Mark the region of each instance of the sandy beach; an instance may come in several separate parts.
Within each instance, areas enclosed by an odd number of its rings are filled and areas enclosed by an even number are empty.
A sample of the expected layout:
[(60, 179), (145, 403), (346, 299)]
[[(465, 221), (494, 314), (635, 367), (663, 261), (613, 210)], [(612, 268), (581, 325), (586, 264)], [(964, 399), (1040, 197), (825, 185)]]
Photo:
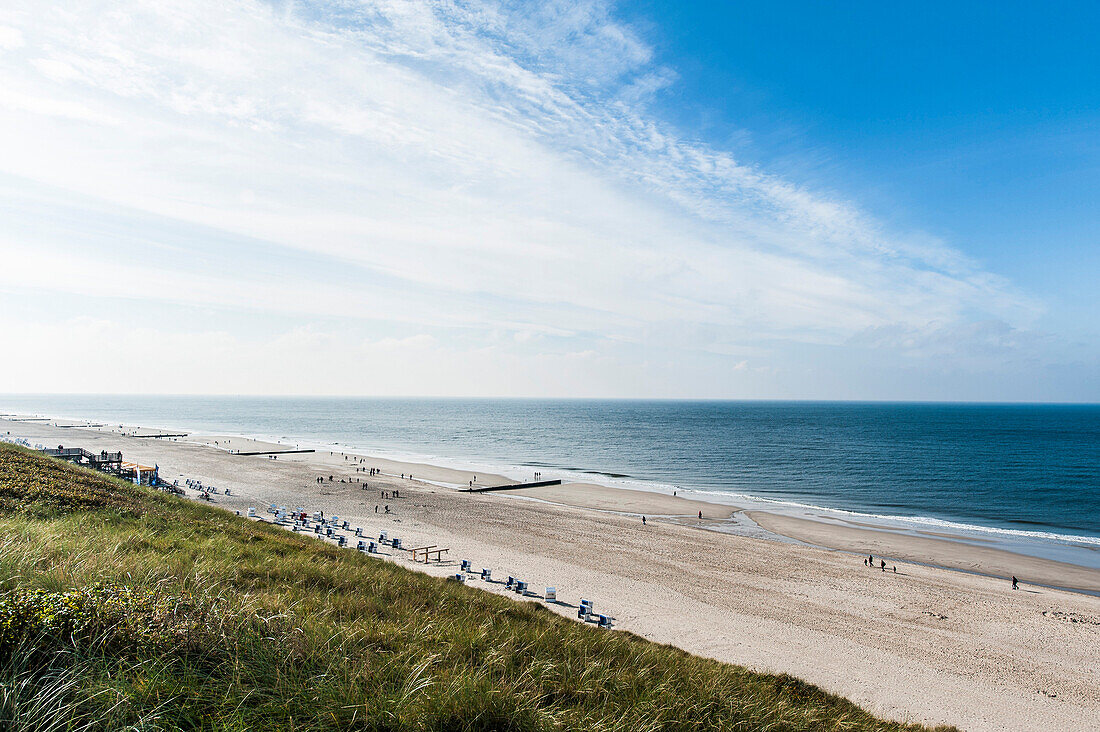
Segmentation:
[[(572, 616), (582, 596), (615, 618), (616, 627), (693, 653), (766, 671), (791, 673), (889, 718), (979, 730), (1088, 730), (1100, 728), (1100, 598), (1039, 586), (1054, 585), (1100, 592), (1100, 572), (941, 539), (810, 521), (674, 496), (581, 484), (488, 493), (462, 493), (436, 484), (466, 485), (474, 476), (466, 471), (326, 451), (278, 455), (278, 459), (230, 453), (292, 448), (225, 436), (145, 437), (134, 427), (61, 428), (44, 422), (0, 422), (0, 430), (38, 443), (122, 451), (125, 459), (160, 466), (162, 479), (194, 478), (234, 493), (214, 497), (217, 506), (240, 512), (272, 503), (337, 514), (372, 534), (385, 529), (411, 546), (432, 544), (449, 549), (442, 564), (413, 564), (404, 552), (388, 559), (437, 575), (453, 574), (461, 558), (493, 570), (494, 577), (513, 575), (526, 579), (537, 592), (554, 585), (564, 603), (554, 610)], [(732, 514), (804, 543), (769, 541), (718, 531)], [(868, 553), (885, 557), (897, 573), (867, 568), (860, 557)], [(479, 485), (503, 485), (505, 477), (478, 474)], [(1004, 578), (1013, 573), (1025, 581), (1015, 593)], [(470, 583), (492, 592), (503, 592), (502, 584)], [(379, 467), (384, 475), (369, 478), (360, 468)], [(396, 488), (402, 498), (381, 498)]]

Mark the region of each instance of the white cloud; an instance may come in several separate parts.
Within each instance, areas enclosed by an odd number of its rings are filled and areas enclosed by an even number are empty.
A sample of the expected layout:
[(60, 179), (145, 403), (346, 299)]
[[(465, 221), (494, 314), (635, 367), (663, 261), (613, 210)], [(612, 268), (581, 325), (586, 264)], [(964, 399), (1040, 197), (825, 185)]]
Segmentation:
[(23, 36), (18, 29), (3, 25), (0, 25), (0, 49), (10, 50), (21, 48), (24, 44)]
[[(819, 194), (703, 145), (685, 141), (647, 115), (651, 94), (676, 79), (674, 70), (654, 64), (652, 50), (602, 2), (505, 3), (176, 1), (103, 3), (90, 0), (56, 8), (19, 2), (1, 16), (0, 138), (20, 141), (0, 157), (0, 171), (40, 189), (35, 207), (22, 204), (24, 192), (9, 193), (13, 215), (0, 224), (0, 246), (11, 266), (0, 272), (0, 289), (187, 304), (196, 302), (296, 319), (334, 317), (481, 333), (510, 332), (497, 356), (543, 344), (538, 335), (587, 340), (553, 353), (622, 353), (616, 343), (646, 347), (659, 334), (690, 358), (729, 357), (728, 372), (746, 373), (745, 354), (778, 353), (776, 343), (840, 344), (870, 330), (995, 320), (1023, 328), (1039, 309), (950, 246), (917, 232), (894, 234), (849, 202)], [(85, 226), (56, 232), (44, 223), (62, 209), (77, 220), (91, 212), (115, 218), (93, 237)], [(194, 232), (194, 252), (171, 255), (161, 240), (168, 229)], [(380, 349), (454, 348), (442, 332), (430, 343), (376, 340)], [(63, 256), (80, 268), (50, 266)], [(542, 391), (532, 375), (526, 389)], [(656, 379), (641, 386), (661, 392)]]

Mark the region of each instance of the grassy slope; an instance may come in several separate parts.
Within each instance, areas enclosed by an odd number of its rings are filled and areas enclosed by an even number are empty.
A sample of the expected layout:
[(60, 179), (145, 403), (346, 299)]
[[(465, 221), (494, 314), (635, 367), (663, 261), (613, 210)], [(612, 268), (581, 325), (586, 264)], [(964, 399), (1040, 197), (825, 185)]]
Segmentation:
[(852, 704), (792, 678), (759, 674), (700, 658), (620, 632), (601, 631), (556, 616), (534, 603), (521, 603), (443, 581), (302, 536), (108, 478), (10, 446), (0, 445), (0, 728), (31, 729), (34, 718), (53, 720), (57, 729), (154, 729), (263, 730), (378, 729), (498, 730), (816, 729), (873, 730), (916, 729), (879, 721)]

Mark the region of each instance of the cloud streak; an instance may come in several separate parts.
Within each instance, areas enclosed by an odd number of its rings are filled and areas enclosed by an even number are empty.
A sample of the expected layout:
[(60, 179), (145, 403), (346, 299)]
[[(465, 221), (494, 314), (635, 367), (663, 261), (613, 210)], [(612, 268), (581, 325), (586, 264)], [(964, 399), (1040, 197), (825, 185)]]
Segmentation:
[[(612, 360), (637, 357), (617, 344), (659, 351), (673, 341), (684, 360), (709, 371), (707, 389), (730, 396), (748, 365), (785, 369), (791, 345), (840, 345), (867, 333), (936, 331), (989, 321), (1026, 329), (1042, 308), (953, 248), (919, 232), (894, 232), (853, 203), (811, 190), (678, 134), (653, 115), (653, 94), (675, 80), (675, 70), (660, 66), (648, 45), (603, 2), (509, 4), (452, 2), (188, 2), (75, 2), (56, 9), (29, 2), (0, 12), (0, 136), (14, 143), (0, 161), (11, 215), (0, 226), (0, 245), (14, 263), (0, 278), (6, 292), (75, 292), (94, 301), (119, 298), (184, 307), (194, 303), (292, 321), (334, 317), (412, 336), (430, 332), (440, 349), (500, 347), (500, 333), (552, 335), (543, 355), (593, 351)], [(82, 278), (50, 269), (62, 256), (81, 263)], [(653, 379), (637, 386), (653, 393), (680, 391)], [(525, 346), (506, 353), (520, 364), (535, 354)], [(542, 391), (533, 377), (525, 393)]]

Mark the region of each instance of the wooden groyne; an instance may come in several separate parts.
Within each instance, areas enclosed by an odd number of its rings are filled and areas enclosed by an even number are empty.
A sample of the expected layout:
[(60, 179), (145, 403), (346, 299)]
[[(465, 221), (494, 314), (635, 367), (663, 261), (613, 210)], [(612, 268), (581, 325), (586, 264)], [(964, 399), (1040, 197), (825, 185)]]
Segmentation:
[(133, 435), (134, 437), (141, 438), (159, 438), (180, 437), (184, 437), (188, 436), (188, 433), (160, 433), (162, 434), (140, 435)]
[(275, 455), (309, 453), (314, 453), (315, 449), (289, 449), (287, 450), (275, 450), (253, 451), (243, 451), (231, 453), (231, 454), (241, 456)]
[(563, 482), (559, 479), (551, 480), (523, 483), (509, 484), (497, 486), (476, 486), (467, 488), (465, 492), (487, 492), (509, 490), (550, 486), (559, 485)]

